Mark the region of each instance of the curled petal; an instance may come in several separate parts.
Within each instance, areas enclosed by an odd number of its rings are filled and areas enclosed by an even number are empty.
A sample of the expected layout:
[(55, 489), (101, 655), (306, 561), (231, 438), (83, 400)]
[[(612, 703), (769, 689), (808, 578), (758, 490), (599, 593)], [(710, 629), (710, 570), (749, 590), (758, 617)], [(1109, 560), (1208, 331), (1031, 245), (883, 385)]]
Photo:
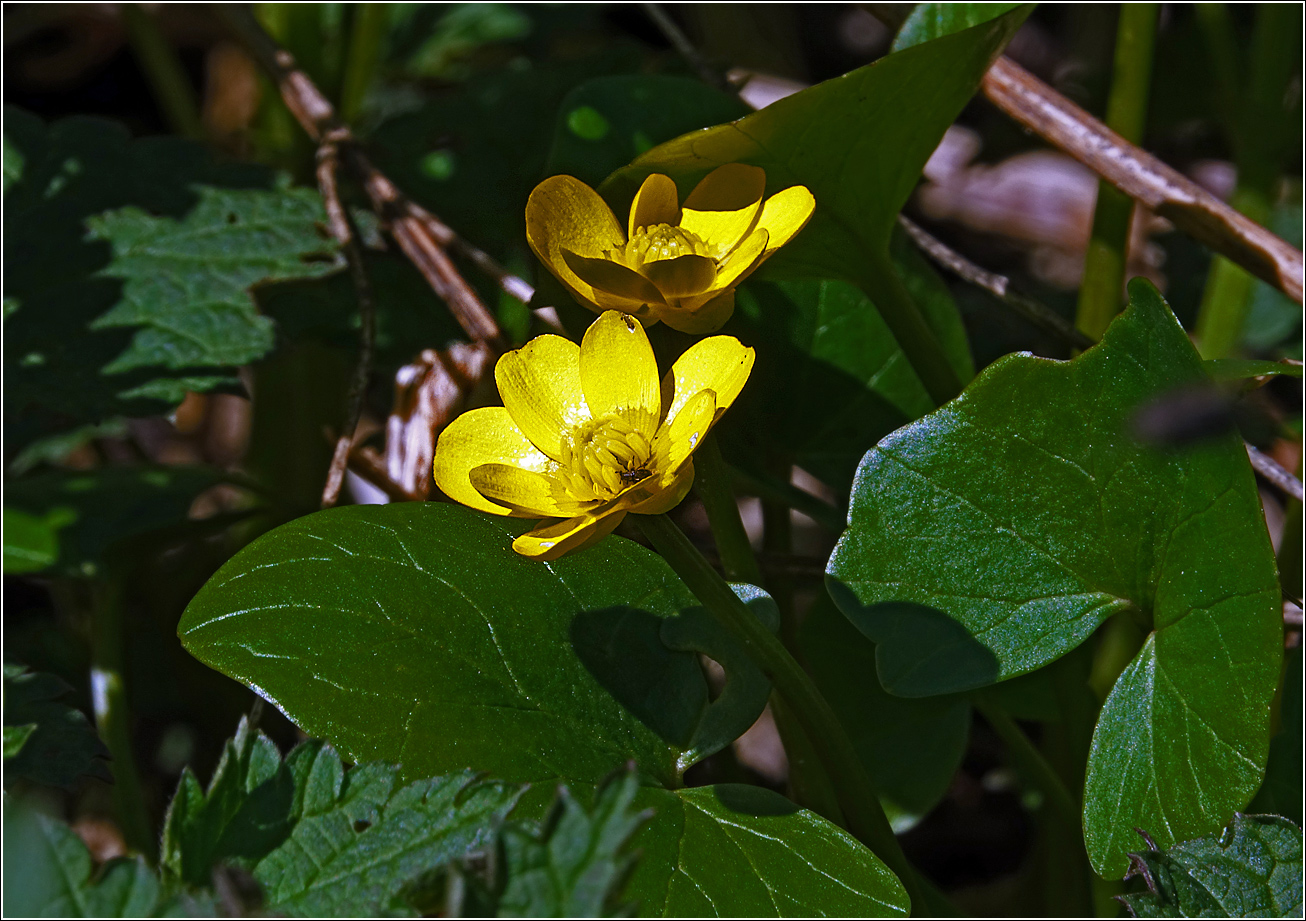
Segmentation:
[(734, 287), (750, 274), (764, 260), (768, 247), (769, 232), (764, 228), (758, 227), (729, 255), (720, 268), (713, 289), (717, 290)]
[(500, 463), (540, 473), (551, 473), (559, 466), (536, 448), (519, 430), (504, 407), (488, 407), (467, 411), (458, 416), (441, 432), (435, 454), (433, 469), (435, 484), (451, 499), (479, 510), (514, 517), (534, 517), (529, 514), (486, 499), (471, 483), (470, 473), (474, 468), (489, 463)]
[(615, 311), (607, 311), (586, 330), (580, 349), (580, 383), (591, 415), (597, 418), (617, 412), (639, 428), (646, 438), (653, 438), (661, 415), (660, 384), (656, 358), (640, 323), (630, 317)]
[(580, 386), (579, 360), (580, 348), (574, 343), (556, 335), (541, 335), (524, 346), (501, 357), (495, 367), (495, 379), (506, 410), (517, 427), (536, 447), (555, 460), (562, 460), (562, 439), (565, 431), (590, 419)]
[(735, 249), (756, 226), (762, 209), (761, 199), (737, 211), (698, 211), (687, 208), (683, 211), (680, 226), (701, 238), (719, 258), (723, 258)]
[(673, 475), (662, 483), (657, 491), (628, 507), (628, 511), (641, 514), (661, 514), (669, 511), (683, 500), (692, 486), (694, 479), (694, 470), (692, 457)]
[(574, 273), (593, 288), (596, 294), (612, 294), (626, 301), (642, 304), (660, 304), (664, 301), (658, 289), (651, 281), (623, 264), (604, 258), (594, 258), (582, 256), (563, 249), (562, 258)]
[(706, 256), (687, 254), (669, 259), (645, 262), (641, 268), (643, 275), (653, 283), (667, 301), (700, 294), (712, 287), (717, 274), (717, 268), (714, 260)]
[(625, 511), (614, 511), (602, 517), (584, 515), (553, 522), (541, 522), (540, 526), (514, 540), (512, 549), (524, 556), (546, 562), (554, 560), (569, 552), (589, 546), (613, 531), (625, 517)]
[(793, 186), (772, 196), (764, 203), (758, 227), (766, 229), (769, 235), (764, 258), (786, 243), (804, 227), (814, 212), (815, 200), (811, 192), (804, 186)]
[(526, 209), (527, 240), (535, 254), (563, 284), (584, 301), (595, 302), (592, 286), (579, 277), (567, 265), (561, 254), (563, 247), (582, 256), (598, 257), (605, 251), (625, 244), (625, 236), (615, 216), (597, 192), (572, 176), (552, 176), (539, 184), (529, 197)]
[(628, 226), (628, 238), (634, 238), (637, 228), (652, 226), (658, 224), (678, 225), (681, 220), (681, 213), (678, 190), (674, 182), (665, 175), (655, 173), (649, 175), (644, 181), (631, 204)]
[(731, 336), (715, 336), (698, 341), (680, 357), (662, 380), (662, 404), (666, 409), (666, 425), (674, 423), (681, 410), (701, 391), (711, 391), (715, 396), (715, 407), (718, 416), (731, 405), (742, 389), (751, 372), (756, 353)]
[(716, 413), (716, 396), (711, 390), (702, 390), (690, 398), (675, 416), (659, 432), (659, 444), (654, 447), (659, 470), (669, 473), (677, 473), (700, 443), (715, 419)]
[(735, 301), (735, 292), (733, 288), (716, 294), (710, 293), (688, 301), (682, 301), (680, 308), (666, 308), (657, 315), (670, 327), (678, 331), (693, 335), (701, 335), (714, 332), (721, 328), (733, 313)]
[(490, 501), (519, 513), (539, 517), (569, 517), (578, 515), (597, 505), (597, 501), (580, 501), (569, 495), (562, 482), (552, 476), (501, 463), (486, 463), (471, 469), (469, 476), (471, 484), (479, 493)]
[(766, 178), (764, 169), (740, 163), (729, 163), (718, 167), (701, 180), (684, 202), (684, 208), (705, 212), (730, 212), (742, 209), (761, 200), (764, 194)]

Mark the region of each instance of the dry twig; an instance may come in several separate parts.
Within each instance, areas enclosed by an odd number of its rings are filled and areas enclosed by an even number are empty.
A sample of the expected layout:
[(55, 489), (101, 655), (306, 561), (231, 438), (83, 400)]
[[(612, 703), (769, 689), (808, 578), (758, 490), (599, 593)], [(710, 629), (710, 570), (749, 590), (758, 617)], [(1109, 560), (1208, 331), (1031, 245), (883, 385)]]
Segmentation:
[(1248, 456), (1254, 471), (1286, 495), (1299, 501), (1303, 500), (1303, 484), (1298, 478), (1271, 458), (1250, 444), (1245, 444)]

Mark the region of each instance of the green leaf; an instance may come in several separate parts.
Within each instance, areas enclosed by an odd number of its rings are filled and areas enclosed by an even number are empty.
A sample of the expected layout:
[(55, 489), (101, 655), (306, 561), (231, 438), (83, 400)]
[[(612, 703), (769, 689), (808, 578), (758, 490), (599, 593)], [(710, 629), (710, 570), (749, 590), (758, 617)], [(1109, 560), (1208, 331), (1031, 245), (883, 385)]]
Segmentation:
[(1140, 876), (1146, 883), (1148, 892), (1117, 897), (1137, 917), (1185, 918), (1190, 917), (1302, 917), (1303, 907), (1303, 846), (1301, 829), (1281, 817), (1236, 814), (1231, 825), (1219, 834), (1188, 841), (1166, 849), (1130, 854), (1129, 876)]
[(923, 3), (916, 4), (900, 28), (891, 47), (891, 52), (898, 52), (910, 47), (934, 40), (991, 20), (1021, 6), (1017, 3)]
[(8, 917), (139, 917), (216, 916), (216, 907), (210, 898), (178, 894), (162, 883), (141, 857), (114, 859), (94, 873), (90, 852), (68, 825), (43, 815), (7, 794), (4, 798), (3, 914)]
[(804, 659), (823, 695), (833, 708), (869, 773), (897, 833), (905, 832), (936, 805), (945, 794), (966, 750), (972, 711), (965, 697), (949, 696), (914, 700), (894, 697), (883, 690), (875, 676), (875, 645), (860, 634), (825, 596), (817, 601), (801, 624), (799, 640)]
[[(757, 349), (757, 366), (736, 407), (724, 418), (721, 430), (731, 461), (757, 475), (778, 450), (785, 452), (782, 461), (797, 464), (843, 494), (862, 455), (884, 435), (935, 407), (873, 303), (858, 288), (845, 282), (828, 281), (752, 282), (738, 290), (736, 314), (726, 329)], [(949, 290), (906, 239), (895, 234), (893, 249), (894, 263), (946, 352), (959, 379), (968, 380), (974, 374), (964, 328)]]
[(791, 916), (879, 917), (907, 915), (909, 900), (900, 882), (874, 854), (836, 825), (761, 787), (728, 784), (677, 790), (643, 788), (634, 805), (654, 809), (654, 819), (636, 834), (631, 845), (642, 854), (624, 896), (638, 904), (641, 914), (668, 917), (768, 917)]
[[(1290, 355), (1295, 348), (1300, 359), (1300, 329), (1302, 321), (1302, 306), (1289, 298), (1277, 288), (1255, 278), (1243, 333), (1243, 343), (1247, 348), (1258, 351), (1276, 350), (1280, 355), (1287, 351)], [(1267, 226), (1277, 236), (1300, 249), (1303, 243), (1303, 208), (1297, 192), (1298, 200), (1286, 202), (1275, 206)]]
[(1183, 451), (1150, 449), (1133, 441), (1128, 428), (1134, 409), (1162, 392), (1206, 382), (1197, 353), (1154, 288), (1139, 280), (1130, 285), (1131, 305), (1098, 345), (1070, 363), (1012, 355), (988, 367), (962, 397), (881, 442), (863, 461), (854, 486), (849, 525), (827, 567), (831, 592), (848, 617), (877, 644), (878, 676), (890, 693), (918, 697), (977, 687), (1037, 669), (1077, 646), (1114, 612), (1149, 614), (1155, 632), (1108, 697), (1095, 734), (1085, 792), (1085, 834), (1094, 867), (1104, 875), (1123, 875), (1128, 836), (1134, 826), (1151, 828), (1166, 845), (1219, 828), (1255, 792), (1266, 760), (1270, 702), (1278, 676), (1282, 625), (1274, 558), (1241, 439), (1230, 433)]
[(58, 539), (57, 534), (61, 517), (57, 513), (52, 516), (39, 517), (7, 506), (4, 510), (3, 525), (4, 557), (3, 567), (5, 574), (20, 574), (38, 571), (50, 567), (58, 558)]
[(1248, 808), (1253, 811), (1278, 814), (1300, 824), (1303, 816), (1303, 654), (1301, 645), (1286, 652), (1284, 677), (1280, 695), (1279, 731), (1271, 741), (1265, 777), (1262, 787)]
[(498, 915), (517, 917), (600, 917), (626, 914), (618, 900), (636, 859), (627, 846), (630, 837), (652, 814), (650, 810), (639, 810), (632, 805), (639, 791), (637, 773), (630, 769), (598, 788), (591, 808), (580, 805), (566, 787), (559, 788), (556, 801), (538, 834), (512, 824), (503, 829), (500, 839), (505, 887), (498, 900)]
[(192, 886), (207, 886), (216, 865), (230, 864), (249, 869), (263, 888), (266, 909), (290, 916), (337, 916), (412, 913), (399, 897), (407, 885), (419, 876), (488, 846), (502, 821), (515, 804), (521, 789), (480, 781), (468, 771), (402, 784), (396, 767), (370, 761), (346, 772), (336, 751), (317, 739), (300, 744), (283, 762), (274, 743), (243, 720), (230, 741), (206, 791), (187, 768), (166, 817), (161, 861), (178, 879)]
[[(6, 524), (14, 511), (43, 524), (57, 543), (56, 554), (39, 569), (52, 569), (64, 575), (92, 576), (102, 567), (105, 557), (131, 540), (160, 535), (167, 528), (205, 527), (204, 522), (189, 522), (189, 509), (199, 493), (227, 479), (227, 474), (212, 468), (168, 466), (112, 466), (84, 472), (60, 471), (34, 475), (5, 484)], [(37, 571), (36, 560), (29, 557), (28, 571)], [(221, 524), (229, 519), (221, 518), (209, 524)]]
[(1303, 369), (1301, 363), (1296, 363), (1262, 360), (1228, 359), (1210, 359), (1203, 362), (1203, 366), (1210, 377), (1216, 381), (1237, 380), (1260, 376), (1273, 376), (1282, 375), (1298, 378), (1302, 377)]
[(265, 168), (231, 163), (215, 164), (202, 146), (175, 139), (132, 140), (124, 127), (106, 120), (78, 117), (47, 124), (16, 108), (6, 107), (5, 271), (5, 443), (7, 460), (50, 436), (117, 418), (167, 411), (185, 391), (236, 386), (233, 366), (263, 355), (273, 345), (268, 323), (255, 312), (247, 288), (268, 279), (321, 274), (331, 267), (320, 260), (334, 248), (317, 230), (323, 215), (315, 192), (284, 188)]
[(780, 100), (740, 120), (685, 135), (657, 147), (609, 177), (602, 190), (623, 213), (644, 178), (655, 171), (672, 177), (684, 195), (709, 171), (725, 163), (744, 162), (766, 169), (768, 195), (798, 183), (814, 193), (817, 209), (808, 227), (768, 262), (768, 270), (806, 277), (836, 278), (863, 283), (872, 263), (886, 258), (896, 217), (945, 131), (972, 96), (989, 65), (1028, 13), (1022, 9), (990, 22), (883, 59)]
[[(202, 661), (256, 689), (310, 734), (328, 738), (354, 761), (377, 759), (401, 764), (406, 778), (434, 776), (471, 765), (510, 782), (566, 780), (595, 783), (631, 758), (658, 783), (677, 786), (683, 769), (744, 731), (759, 714), (766, 694), (743, 695), (748, 707), (710, 700), (696, 653), (668, 648), (661, 635), (668, 619), (695, 605), (691, 594), (658, 556), (618, 537), (548, 565), (523, 559), (509, 548), (522, 524), (439, 502), (334, 509), (298, 519), (260, 538), (229, 561), (195, 597), (178, 626), (184, 646)], [(718, 708), (730, 704), (733, 717), (725, 720)], [(699, 727), (713, 727), (706, 740)]]
[(689, 132), (743, 117), (751, 110), (734, 94), (724, 92), (695, 79), (649, 74), (602, 77), (585, 82), (569, 92), (558, 107), (558, 120), (545, 172), (550, 175), (568, 174), (596, 187), (605, 177), (660, 143)]
[[(29, 671), (21, 665), (5, 662), (3, 675), (4, 768), (7, 778), (20, 777), (31, 781), (69, 789), (85, 774), (112, 783), (112, 776), (104, 760), (110, 755), (83, 712), (57, 700), (73, 690), (56, 675)], [(11, 744), (17, 746), (11, 753)]]

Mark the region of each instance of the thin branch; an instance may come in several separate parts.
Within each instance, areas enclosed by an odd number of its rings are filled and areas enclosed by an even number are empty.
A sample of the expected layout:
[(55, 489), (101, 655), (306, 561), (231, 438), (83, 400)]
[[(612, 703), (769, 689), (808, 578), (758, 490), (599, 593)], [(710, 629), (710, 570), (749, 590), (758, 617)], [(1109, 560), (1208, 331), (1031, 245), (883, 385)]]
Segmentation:
[(899, 223), (907, 234), (925, 254), (941, 266), (968, 282), (988, 292), (1027, 321), (1080, 350), (1092, 347), (1095, 342), (1050, 308), (1013, 290), (1009, 278), (983, 269), (947, 246), (904, 215), (899, 215)]
[(1106, 126), (1006, 57), (1001, 58), (988, 70), (981, 87), (990, 101), (1014, 120), (1095, 171), (1102, 178), (1184, 232), (1280, 290), (1299, 304), (1303, 301), (1303, 253), (1231, 207), (1149, 153), (1129, 143)]
[(1245, 444), (1247, 453), (1254, 471), (1286, 495), (1299, 501), (1303, 501), (1303, 484), (1298, 478), (1271, 458), (1250, 444)]
[(646, 13), (672, 46), (699, 76), (703, 81), (719, 89), (729, 91), (733, 89), (725, 77), (717, 69), (713, 67), (680, 28), (673, 18), (657, 3), (647, 2), (641, 4)]
[(385, 463), (377, 454), (374, 449), (363, 446), (354, 446), (348, 455), (348, 469), (367, 482), (380, 489), (392, 500), (400, 502), (411, 501), (424, 501), (427, 497), (410, 491), (390, 478), (386, 470)]
[(340, 199), (337, 183), (339, 160), (338, 146), (328, 137), (318, 150), (317, 178), (331, 232), (345, 253), (357, 295), (360, 315), (360, 350), (347, 399), (345, 425), (337, 442), (323, 492), (321, 507), (330, 508), (336, 504), (342, 487), (349, 453), (361, 415), (374, 352), (376, 322), (373, 290), (365, 268), (363, 252), (358, 240), (357, 229)]

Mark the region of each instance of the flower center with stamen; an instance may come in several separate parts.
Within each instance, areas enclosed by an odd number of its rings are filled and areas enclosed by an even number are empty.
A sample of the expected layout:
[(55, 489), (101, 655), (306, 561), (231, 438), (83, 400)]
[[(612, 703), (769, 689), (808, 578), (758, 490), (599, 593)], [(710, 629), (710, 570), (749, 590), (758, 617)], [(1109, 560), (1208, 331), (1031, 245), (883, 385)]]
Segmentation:
[(563, 445), (562, 474), (571, 493), (578, 498), (611, 499), (653, 474), (649, 467), (652, 457), (652, 446), (644, 434), (620, 416), (607, 416), (574, 430)]
[(684, 229), (663, 223), (645, 227), (638, 227), (633, 236), (615, 256), (637, 271), (644, 263), (671, 259), (686, 255), (696, 255), (716, 258), (711, 249), (698, 235)]

